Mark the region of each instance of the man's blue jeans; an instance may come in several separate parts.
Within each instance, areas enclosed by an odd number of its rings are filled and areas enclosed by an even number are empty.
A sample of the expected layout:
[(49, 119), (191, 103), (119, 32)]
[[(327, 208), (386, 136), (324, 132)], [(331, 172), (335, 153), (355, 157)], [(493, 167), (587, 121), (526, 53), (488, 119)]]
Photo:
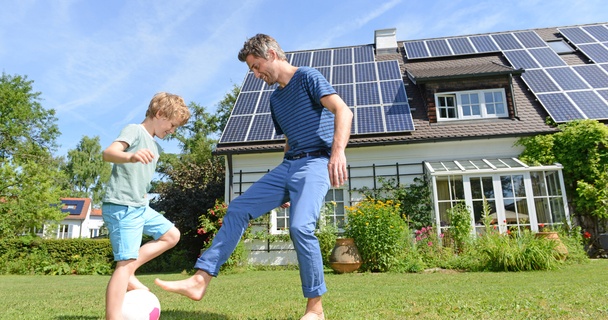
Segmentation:
[(320, 296), (327, 291), (324, 280), (322, 256), (320, 250), (319, 243), (314, 233), (324, 199), (330, 185), (327, 166), (328, 158), (324, 156), (317, 157), (306, 157), (295, 160), (285, 160), (279, 165), (256, 182), (241, 195), (230, 202), (222, 226), (214, 238), (210, 247), (204, 251), (195, 264), (195, 268), (203, 270), (213, 276), (217, 276), (221, 266), (229, 257), (235, 248), (251, 219), (255, 219), (288, 201), (290, 202), (289, 231), (297, 256), (304, 297), (309, 298)]

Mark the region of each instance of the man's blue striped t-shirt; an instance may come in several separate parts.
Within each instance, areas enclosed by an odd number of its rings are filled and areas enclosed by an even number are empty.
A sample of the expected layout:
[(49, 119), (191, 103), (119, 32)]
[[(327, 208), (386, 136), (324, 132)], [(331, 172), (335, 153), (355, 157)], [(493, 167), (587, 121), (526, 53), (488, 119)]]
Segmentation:
[(291, 79), (285, 87), (275, 89), (270, 98), (270, 106), (272, 117), (277, 134), (284, 134), (288, 139), (289, 148), (287, 155), (291, 155), (323, 149), (331, 150), (334, 131), (334, 114), (322, 106), (320, 100), (324, 96), (336, 93), (335, 89), (330, 85), (320, 72), (313, 68), (307, 67), (299, 67)]

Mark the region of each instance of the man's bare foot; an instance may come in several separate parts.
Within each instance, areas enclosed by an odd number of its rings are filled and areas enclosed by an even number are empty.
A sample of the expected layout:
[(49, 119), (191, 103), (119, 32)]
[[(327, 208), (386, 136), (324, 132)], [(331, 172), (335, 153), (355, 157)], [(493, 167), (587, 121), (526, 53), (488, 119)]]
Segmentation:
[(129, 279), (129, 282), (127, 287), (127, 291), (135, 290), (137, 289), (148, 290), (149, 292), (149, 288), (142, 283), (133, 275), (131, 275)]
[(159, 279), (155, 279), (155, 283), (163, 289), (167, 291), (177, 293), (185, 296), (193, 300), (198, 301), (202, 299), (206, 291), (206, 288), (212, 277), (205, 272), (199, 271), (194, 275), (190, 278), (178, 281), (164, 281)]

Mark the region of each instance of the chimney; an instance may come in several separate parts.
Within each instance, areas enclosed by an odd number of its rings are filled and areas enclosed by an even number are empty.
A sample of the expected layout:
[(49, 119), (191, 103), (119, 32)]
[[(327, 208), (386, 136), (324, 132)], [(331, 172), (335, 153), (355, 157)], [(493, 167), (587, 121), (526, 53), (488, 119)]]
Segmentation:
[(385, 54), (389, 54), (396, 53), (398, 49), (396, 38), (396, 28), (392, 28), (386, 29), (375, 30), (375, 38), (376, 54), (378, 55)]

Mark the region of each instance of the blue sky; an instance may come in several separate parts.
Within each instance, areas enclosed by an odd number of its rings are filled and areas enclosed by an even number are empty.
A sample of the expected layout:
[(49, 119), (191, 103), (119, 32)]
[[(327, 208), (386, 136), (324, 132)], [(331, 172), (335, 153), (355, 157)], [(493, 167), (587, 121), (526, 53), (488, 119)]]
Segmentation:
[[(24, 75), (34, 82), (34, 90), (41, 93), (43, 107), (55, 110), (61, 135), (58, 141), (60, 147), (55, 155), (65, 155), (69, 149), (74, 149), (83, 136), (99, 136), (103, 148), (109, 145), (125, 124), (142, 122), (149, 100), (156, 92), (166, 91), (182, 95), (187, 103), (196, 102), (211, 112), (234, 84), (241, 85), (247, 70), (246, 65), (238, 61), (237, 54), (244, 41), (257, 33), (266, 33), (276, 38), (285, 51), (338, 47), (374, 43), (374, 29), (397, 28), (397, 41), (603, 22), (608, 22), (608, 7), (603, 0), (570, 0), (478, 1), (461, 0), (416, 1), (406, 0), (309, 0), (305, 1), (231, 0), (174, 0), (170, 1), (152, 0), (129, 1), (115, 0), (96, 1), (92, 0), (14, 0), (3, 1), (0, 13), (0, 71), (10, 75)], [(170, 142), (161, 142), (167, 152), (179, 152), (177, 144)]]

